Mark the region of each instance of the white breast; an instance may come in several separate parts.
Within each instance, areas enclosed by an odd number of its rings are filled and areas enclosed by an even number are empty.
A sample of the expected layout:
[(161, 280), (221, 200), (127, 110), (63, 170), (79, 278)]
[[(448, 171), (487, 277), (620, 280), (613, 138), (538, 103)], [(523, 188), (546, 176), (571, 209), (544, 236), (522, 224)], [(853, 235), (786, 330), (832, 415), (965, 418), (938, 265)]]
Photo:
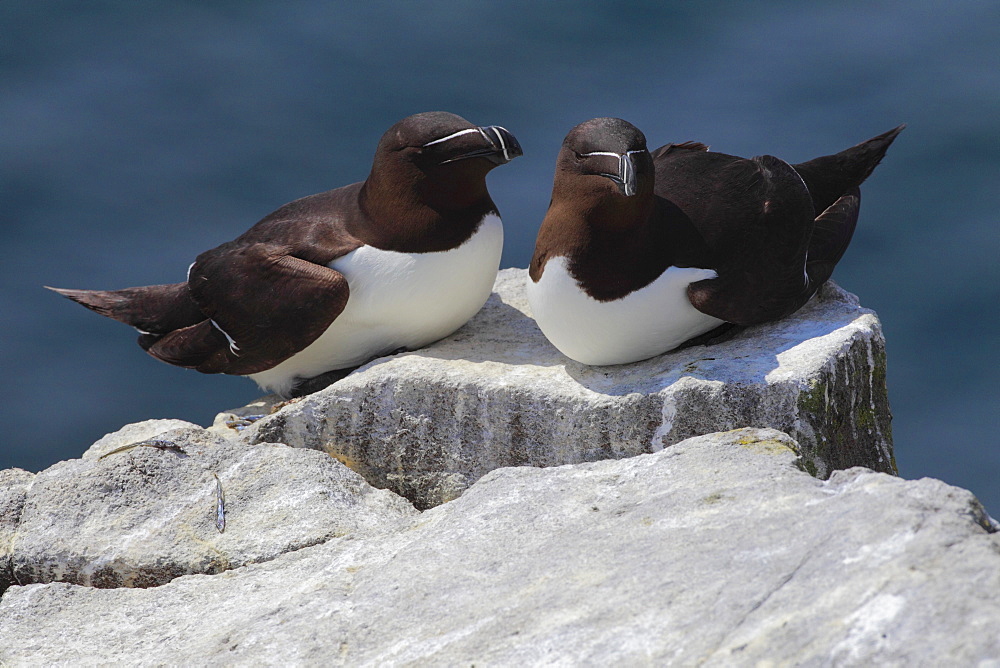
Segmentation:
[(588, 365), (604, 365), (628, 363), (648, 358), (672, 349), (689, 339), (717, 327), (724, 321), (704, 314), (693, 307), (687, 297), (686, 288), (691, 282), (716, 277), (716, 272), (707, 269), (671, 267), (652, 283), (617, 300), (606, 302), (597, 301), (585, 293), (568, 270), (568, 262), (564, 256), (549, 259), (538, 284), (527, 278), (527, 294), (533, 314), (539, 327), (553, 345), (569, 358)]
[(331, 262), (329, 266), (346, 276), (350, 291), (349, 301), (343, 312), (314, 343), (272, 369), (251, 376), (262, 388), (286, 394), (298, 379), (313, 377), (330, 370), (348, 368), (401, 348), (416, 349), (451, 334), (477, 313), (490, 295), (498, 271), (503, 242), (502, 223), (497, 215), (489, 214), (481, 223), (475, 234), (457, 249), (432, 253), (402, 253), (363, 246)]

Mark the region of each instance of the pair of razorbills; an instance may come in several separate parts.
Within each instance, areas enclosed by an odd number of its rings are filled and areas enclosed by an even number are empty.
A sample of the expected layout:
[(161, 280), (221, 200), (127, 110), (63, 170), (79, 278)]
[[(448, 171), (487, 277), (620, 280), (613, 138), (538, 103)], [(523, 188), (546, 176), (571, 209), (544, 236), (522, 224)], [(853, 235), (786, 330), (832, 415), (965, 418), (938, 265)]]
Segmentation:
[[(404, 118), (382, 135), (367, 180), (294, 201), (271, 213), (238, 238), (199, 255), (182, 283), (103, 291), (55, 289), (58, 293), (139, 330), (139, 345), (159, 360), (200, 371), (250, 376), (263, 388), (286, 396), (302, 381), (332, 370), (352, 368), (391, 351), (420, 348), (457, 330), (481, 308), (492, 290), (504, 242), (501, 221), (484, 179), (489, 171), (523, 154), (516, 137), (500, 126), (478, 127), (451, 113), (430, 112)], [(852, 238), (860, 207), (860, 185), (878, 164), (903, 125), (839, 153), (792, 165), (770, 155), (746, 159), (709, 151), (701, 142), (671, 143), (649, 152), (643, 133), (625, 120), (599, 117), (571, 129), (558, 156), (551, 203), (539, 231), (526, 287), (532, 312), (543, 333), (565, 356), (590, 365), (622, 364), (649, 358), (726, 327), (755, 324), (781, 318), (798, 310), (829, 277)]]

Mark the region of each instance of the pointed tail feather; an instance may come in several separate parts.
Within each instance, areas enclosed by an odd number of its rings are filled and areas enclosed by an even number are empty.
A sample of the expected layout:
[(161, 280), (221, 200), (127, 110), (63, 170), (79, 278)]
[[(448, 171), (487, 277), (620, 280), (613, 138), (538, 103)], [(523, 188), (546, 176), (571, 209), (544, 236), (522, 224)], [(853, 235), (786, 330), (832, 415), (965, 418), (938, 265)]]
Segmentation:
[(834, 269), (849, 245), (857, 223), (860, 205), (860, 189), (855, 188), (839, 199), (816, 218), (810, 242), (806, 265), (806, 270), (813, 290), (818, 289), (832, 274)]
[(816, 158), (793, 166), (805, 182), (813, 198), (815, 211), (818, 216), (832, 205), (841, 197), (864, 182), (881, 161), (896, 137), (906, 126), (904, 124), (836, 154)]
[(198, 323), (206, 318), (192, 298), (185, 283), (147, 286), (110, 291), (79, 290), (45, 287), (102, 315), (122, 322), (143, 332), (160, 335)]

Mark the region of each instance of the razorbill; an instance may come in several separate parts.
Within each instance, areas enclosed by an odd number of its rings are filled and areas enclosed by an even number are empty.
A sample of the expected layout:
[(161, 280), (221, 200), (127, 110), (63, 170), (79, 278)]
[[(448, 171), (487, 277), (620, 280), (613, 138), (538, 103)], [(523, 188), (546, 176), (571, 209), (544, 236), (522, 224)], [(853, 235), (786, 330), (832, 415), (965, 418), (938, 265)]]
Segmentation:
[(643, 133), (625, 120), (599, 117), (572, 128), (558, 155), (551, 202), (539, 232), (526, 286), (530, 305), (541, 331), (567, 357), (590, 366), (629, 363), (661, 354), (727, 323), (750, 325), (782, 318), (798, 310), (829, 277), (853, 235), (860, 203), (860, 185), (878, 164), (903, 125), (839, 153), (792, 165), (770, 155), (748, 159), (712, 152), (702, 143), (668, 144), (650, 153)]
[(449, 112), (430, 112), (410, 116), (393, 125), (380, 139), (367, 180), (293, 201), (265, 217), (238, 238), (199, 255), (182, 283), (103, 291), (51, 289), (95, 311), (138, 329), (139, 345), (158, 360), (203, 372), (250, 376), (264, 389), (287, 396), (299, 382), (333, 370), (354, 367), (394, 350), (420, 348), (457, 330), (483, 306), (491, 291), (499, 265), (503, 241), (501, 220), (485, 184), (487, 172), (523, 154), (515, 137), (500, 126), (478, 127)]

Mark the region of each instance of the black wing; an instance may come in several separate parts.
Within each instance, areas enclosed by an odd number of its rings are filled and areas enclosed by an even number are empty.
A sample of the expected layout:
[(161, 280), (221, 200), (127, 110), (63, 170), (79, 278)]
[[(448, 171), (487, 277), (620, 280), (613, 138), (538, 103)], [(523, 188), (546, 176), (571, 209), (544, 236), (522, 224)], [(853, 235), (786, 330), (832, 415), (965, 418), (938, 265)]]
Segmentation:
[(736, 160), (724, 167), (716, 176), (717, 187), (705, 212), (706, 220), (719, 222), (726, 225), (726, 233), (715, 235), (714, 248), (716, 252), (718, 277), (692, 283), (688, 288), (689, 300), (702, 312), (732, 323), (750, 325), (781, 318), (800, 308), (816, 290), (805, 271), (806, 257), (814, 225), (813, 202), (802, 179), (790, 165), (772, 156), (763, 156), (747, 160)]
[(268, 369), (290, 357), (317, 339), (345, 308), (350, 293), (346, 278), (337, 271), (288, 254), (289, 248), (274, 244), (257, 243), (244, 246), (225, 245), (201, 255), (191, 269), (188, 283), (191, 294), (208, 319), (193, 326), (172, 332), (151, 344), (146, 351), (164, 361), (208, 373), (222, 373), (244, 375)]
[(806, 267), (810, 280), (816, 289), (831, 276), (836, 265), (846, 250), (851, 240), (858, 219), (860, 204), (860, 188), (854, 188), (847, 194), (841, 197), (816, 218), (814, 229), (810, 241)]

